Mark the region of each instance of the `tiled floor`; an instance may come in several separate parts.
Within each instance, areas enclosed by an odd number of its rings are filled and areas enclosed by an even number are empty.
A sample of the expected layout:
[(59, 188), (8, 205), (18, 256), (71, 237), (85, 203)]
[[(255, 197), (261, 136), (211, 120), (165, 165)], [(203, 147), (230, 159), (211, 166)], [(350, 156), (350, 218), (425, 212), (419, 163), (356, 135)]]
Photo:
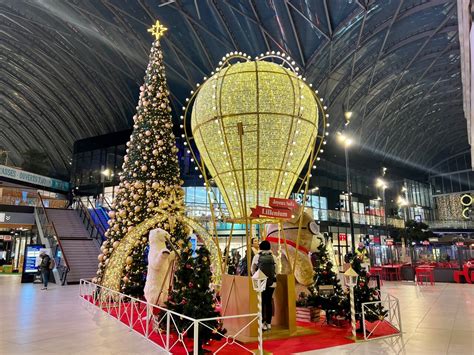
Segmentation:
[(333, 355), (346, 354), (391, 354), (422, 355), (474, 355), (474, 285), (462, 284), (449, 284), (439, 283), (434, 286), (416, 286), (412, 283), (402, 282), (384, 282), (383, 291), (392, 294), (400, 300), (403, 333), (401, 337), (357, 343), (334, 348), (308, 352), (303, 354), (329, 354)]
[(77, 285), (61, 287), (52, 284), (47, 291), (40, 291), (41, 285), (35, 284), (21, 284), (19, 276), (0, 275), (0, 354), (92, 354), (96, 355), (115, 354), (159, 354), (159, 349), (135, 333), (129, 332), (127, 328), (103, 313), (90, 313), (80, 303)]
[[(78, 286), (57, 287), (53, 284), (48, 291), (40, 291), (41, 285), (21, 284), (19, 276), (8, 276), (0, 275), (0, 354), (159, 354), (159, 349), (104, 314), (90, 312), (82, 306), (78, 297)], [(392, 283), (386, 282), (383, 290), (399, 298), (402, 310), (403, 337), (365, 342), (305, 353), (306, 354), (380, 354), (435, 355), (439, 354), (474, 355), (474, 285), (442, 284), (431, 286), (418, 287), (411, 283)]]

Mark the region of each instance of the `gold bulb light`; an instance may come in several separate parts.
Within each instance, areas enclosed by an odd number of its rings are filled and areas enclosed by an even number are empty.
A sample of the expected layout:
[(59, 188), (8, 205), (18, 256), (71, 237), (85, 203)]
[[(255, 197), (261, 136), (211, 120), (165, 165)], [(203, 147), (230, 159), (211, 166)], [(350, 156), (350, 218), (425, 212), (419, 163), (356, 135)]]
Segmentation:
[[(191, 141), (193, 140), (200, 154), (202, 165), (198, 166), (207, 183), (209, 173), (219, 188), (233, 222), (240, 223), (247, 222), (252, 208), (258, 205), (267, 206), (270, 197), (288, 198), (296, 184), (300, 183), (298, 190), (307, 190), (309, 175), (325, 136), (326, 118), (322, 101), (301, 76), (285, 56), (268, 54), (257, 58), (254, 62), (246, 55), (232, 53), (224, 58), (214, 74), (202, 84), (197, 86), (184, 110), (184, 120), (190, 116), (190, 124), (184, 126), (186, 138), (195, 160), (197, 155), (192, 149)], [(305, 178), (301, 179), (300, 175), (309, 159), (309, 165)]]

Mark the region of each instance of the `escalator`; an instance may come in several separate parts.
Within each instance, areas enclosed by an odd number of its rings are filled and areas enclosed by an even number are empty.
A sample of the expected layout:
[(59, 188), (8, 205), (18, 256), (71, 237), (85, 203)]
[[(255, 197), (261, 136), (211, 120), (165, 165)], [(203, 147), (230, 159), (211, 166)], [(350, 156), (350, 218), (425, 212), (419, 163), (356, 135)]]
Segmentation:
[(37, 207), (37, 215), (42, 217), (37, 220), (38, 227), (42, 232), (44, 238), (51, 247), (53, 256), (55, 258), (58, 271), (60, 274), (61, 284), (66, 284), (78, 283), (80, 279), (91, 279), (96, 275), (97, 269), (97, 257), (100, 253), (100, 247), (102, 235), (94, 224), (88, 212), (82, 204), (76, 203), (74, 209), (63, 209), (45, 208), (41, 199), (41, 206)]
[(94, 223), (100, 234), (103, 242), (106, 239), (105, 234), (109, 226), (108, 222), (110, 218), (108, 215), (110, 208), (109, 206), (100, 205), (92, 203), (89, 198), (84, 199), (86, 200), (81, 200), (84, 206), (86, 206), (89, 213)]

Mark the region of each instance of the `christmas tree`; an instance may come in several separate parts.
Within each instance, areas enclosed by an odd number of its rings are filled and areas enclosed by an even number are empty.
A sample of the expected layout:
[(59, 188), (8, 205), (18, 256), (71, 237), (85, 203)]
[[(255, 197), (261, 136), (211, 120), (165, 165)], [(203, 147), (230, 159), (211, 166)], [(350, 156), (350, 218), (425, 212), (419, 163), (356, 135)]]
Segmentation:
[[(214, 292), (210, 287), (212, 273), (210, 267), (210, 253), (205, 247), (201, 247), (196, 251), (197, 255), (194, 259), (192, 256), (192, 250), (188, 250), (181, 253), (179, 263), (175, 272), (173, 289), (168, 296), (167, 308), (181, 314), (184, 314), (195, 319), (219, 317), (220, 314), (216, 311), (215, 296)], [(206, 326), (202, 325), (199, 326), (199, 345), (200, 353), (204, 353), (203, 345), (212, 339), (220, 339), (225, 332), (222, 328), (222, 324), (216, 320), (204, 322)], [(182, 332), (190, 326), (192, 322), (185, 319), (175, 318), (174, 320), (178, 331)], [(193, 332), (193, 327), (191, 327), (187, 334), (192, 336)]]
[[(172, 236), (172, 241), (179, 249), (179, 245), (187, 245), (187, 232), (183, 226), (176, 222), (176, 217), (184, 213), (182, 181), (180, 175), (174, 136), (169, 95), (163, 60), (163, 55), (159, 39), (166, 29), (157, 22), (149, 31), (155, 35), (143, 84), (140, 88), (140, 92), (136, 115), (133, 116), (133, 131), (127, 146), (119, 188), (112, 206), (109, 223), (110, 227), (106, 233), (107, 239), (101, 247), (102, 253), (99, 257), (100, 264), (95, 281), (106, 286), (134, 296), (142, 296), (146, 277), (146, 248), (148, 244), (148, 229), (160, 227), (168, 231)], [(120, 246), (121, 241), (138, 225), (157, 214), (157, 208), (166, 211), (167, 218), (146, 229), (131, 242), (127, 241), (128, 247)]]
[[(357, 284), (354, 289), (356, 317), (360, 322), (362, 319), (362, 304), (366, 302), (380, 301), (380, 290), (369, 286), (369, 275), (364, 267), (362, 269), (361, 260), (356, 256), (352, 261), (352, 269), (359, 275)], [(384, 319), (388, 312), (383, 307), (380, 303), (376, 304), (367, 305), (365, 312), (365, 319), (370, 322)], [(360, 328), (362, 328), (362, 324), (360, 324)]]
[[(310, 290), (311, 294), (309, 296), (308, 300), (326, 311), (326, 316), (328, 321), (335, 316), (341, 316), (345, 318), (349, 318), (349, 301), (341, 285), (336, 273), (333, 270), (333, 265), (331, 261), (325, 244), (321, 243), (312, 257), (315, 262), (314, 269), (314, 288)], [(332, 286), (334, 290), (327, 293), (322, 292), (323, 287), (320, 286)]]

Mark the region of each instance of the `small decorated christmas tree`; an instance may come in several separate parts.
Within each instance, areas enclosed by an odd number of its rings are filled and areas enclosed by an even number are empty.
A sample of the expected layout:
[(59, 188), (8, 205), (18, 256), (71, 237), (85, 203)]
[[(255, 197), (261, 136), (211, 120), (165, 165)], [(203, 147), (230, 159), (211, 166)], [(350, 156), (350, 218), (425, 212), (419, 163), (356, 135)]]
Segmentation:
[[(333, 265), (331, 261), (325, 244), (321, 243), (312, 258), (315, 262), (314, 269), (314, 286), (309, 297), (309, 301), (314, 300), (313, 302), (318, 306), (325, 310), (328, 321), (335, 316), (340, 316), (346, 318), (349, 316), (349, 304), (346, 293), (344, 291), (336, 274), (333, 270)], [(323, 290), (325, 286), (331, 286), (334, 290)]]
[[(197, 319), (218, 317), (221, 314), (216, 310), (215, 297), (215, 293), (211, 288), (211, 279), (212, 275), (210, 267), (210, 253), (204, 246), (196, 250), (197, 256), (193, 258), (191, 249), (182, 252), (175, 272), (173, 289), (170, 293), (166, 304), (167, 308), (181, 314), (184, 314), (192, 318)], [(225, 332), (220, 322), (213, 320), (199, 326), (199, 353), (204, 353), (203, 345), (212, 339), (220, 339)], [(175, 321), (179, 332), (183, 331), (191, 325), (191, 321), (177, 318)], [(188, 335), (193, 335), (193, 326), (188, 332)]]
[[(354, 289), (356, 317), (360, 322), (362, 319), (362, 304), (366, 302), (371, 302), (380, 300), (380, 292), (378, 289), (369, 286), (369, 276), (365, 268), (362, 268), (360, 259), (356, 256), (352, 261), (352, 267), (359, 275), (357, 284)], [(365, 319), (370, 322), (384, 319), (388, 312), (383, 307), (380, 303), (376, 304), (367, 305), (365, 312)]]

